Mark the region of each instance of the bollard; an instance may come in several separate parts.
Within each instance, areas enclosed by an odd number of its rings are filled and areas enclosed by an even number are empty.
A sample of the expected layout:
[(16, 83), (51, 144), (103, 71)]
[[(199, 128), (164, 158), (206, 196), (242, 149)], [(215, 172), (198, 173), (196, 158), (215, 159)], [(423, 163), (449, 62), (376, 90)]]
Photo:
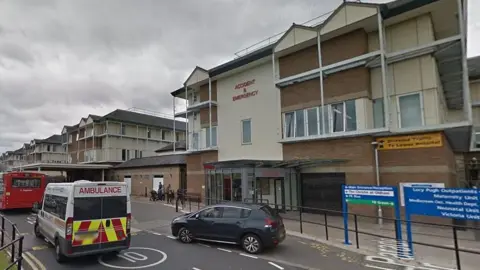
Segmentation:
[(324, 218), (325, 228), (326, 238), (327, 242), (329, 240), (328, 225), (327, 212), (324, 212)]
[(354, 218), (355, 229), (356, 245), (357, 249), (359, 249), (359, 240), (358, 225), (357, 216), (355, 213)]
[(458, 243), (457, 230), (456, 226), (453, 226), (453, 230), (454, 244), (455, 253), (457, 268), (457, 270), (461, 270), (461, 264), (460, 259), (459, 248)]
[(178, 203), (179, 199), (178, 196), (175, 202), (175, 209), (177, 213), (179, 211), (178, 207)]
[(23, 253), (23, 244), (24, 236), (21, 236), (19, 241), (19, 245), (18, 256), (17, 269), (22, 269)]
[(303, 234), (303, 230), (302, 217), (302, 207), (298, 208), (300, 209), (300, 220), (299, 218), (300, 226), (300, 233)]
[(188, 198), (189, 204), (189, 211), (192, 212), (191, 198)]

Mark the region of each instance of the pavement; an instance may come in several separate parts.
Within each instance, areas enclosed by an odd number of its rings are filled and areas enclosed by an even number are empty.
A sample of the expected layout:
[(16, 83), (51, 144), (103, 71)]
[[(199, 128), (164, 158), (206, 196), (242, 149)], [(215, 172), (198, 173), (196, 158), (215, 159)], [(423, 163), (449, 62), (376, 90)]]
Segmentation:
[[(33, 234), (33, 223), (35, 215), (28, 212), (12, 212), (4, 213), (7, 217), (17, 224), (21, 234), (25, 237), (24, 253), (27, 264), (24, 268), (30, 270), (43, 270), (78, 269), (88, 267), (92, 269), (161, 269), (224, 270), (228, 269), (285, 270), (303, 269), (320, 270), (363, 270), (372, 269), (395, 270), (447, 270), (454, 269), (438, 267), (431, 264), (411, 264), (411, 262), (381, 255), (373, 252), (366, 252), (362, 249), (357, 250), (354, 246), (338, 245), (331, 241), (326, 242), (306, 234), (296, 233), (286, 223), (289, 235), (283, 243), (276, 248), (255, 256), (245, 254), (239, 247), (206, 243), (182, 244), (170, 235), (170, 223), (173, 217), (179, 215), (172, 206), (167, 206), (162, 202), (150, 202), (138, 199), (132, 201), (132, 244), (130, 249), (118, 255), (95, 256), (73, 259), (61, 265), (55, 261), (53, 248), (42, 240), (36, 238)], [(382, 246), (387, 247), (390, 243), (384, 242)], [(461, 269), (478, 269), (465, 267)]]

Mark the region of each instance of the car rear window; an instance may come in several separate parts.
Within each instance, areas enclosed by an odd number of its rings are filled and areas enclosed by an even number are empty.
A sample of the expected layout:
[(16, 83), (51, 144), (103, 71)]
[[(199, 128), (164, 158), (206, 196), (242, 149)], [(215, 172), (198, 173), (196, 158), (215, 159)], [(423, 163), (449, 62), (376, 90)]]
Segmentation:
[(271, 217), (277, 217), (277, 214), (274, 209), (273, 210), (270, 206), (266, 205), (264, 206), (263, 206), (259, 209), (262, 211), (268, 216)]

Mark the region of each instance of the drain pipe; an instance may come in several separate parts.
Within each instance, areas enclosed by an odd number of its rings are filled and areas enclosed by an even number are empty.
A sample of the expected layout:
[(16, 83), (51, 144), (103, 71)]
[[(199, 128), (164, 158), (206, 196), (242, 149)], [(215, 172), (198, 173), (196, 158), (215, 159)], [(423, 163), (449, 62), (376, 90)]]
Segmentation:
[[(380, 186), (380, 180), (379, 165), (378, 146), (382, 144), (380, 143), (375, 141), (371, 143), (374, 149), (375, 162), (376, 180), (376, 186)], [(379, 204), (377, 207), (377, 211), (378, 223), (379, 225), (383, 225), (383, 213), (382, 208)]]

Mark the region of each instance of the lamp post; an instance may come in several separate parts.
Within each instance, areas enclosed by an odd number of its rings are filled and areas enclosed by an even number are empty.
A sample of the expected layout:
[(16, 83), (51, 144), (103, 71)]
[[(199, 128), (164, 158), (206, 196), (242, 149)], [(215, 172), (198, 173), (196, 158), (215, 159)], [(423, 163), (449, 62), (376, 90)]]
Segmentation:
[[(382, 147), (384, 143), (375, 141), (371, 143), (374, 149), (375, 162), (376, 182), (376, 186), (380, 186), (380, 179), (379, 164), (379, 160), (378, 149), (381, 145)], [(379, 225), (383, 225), (383, 213), (382, 208), (379, 204), (377, 207), (377, 211), (378, 223)]]

